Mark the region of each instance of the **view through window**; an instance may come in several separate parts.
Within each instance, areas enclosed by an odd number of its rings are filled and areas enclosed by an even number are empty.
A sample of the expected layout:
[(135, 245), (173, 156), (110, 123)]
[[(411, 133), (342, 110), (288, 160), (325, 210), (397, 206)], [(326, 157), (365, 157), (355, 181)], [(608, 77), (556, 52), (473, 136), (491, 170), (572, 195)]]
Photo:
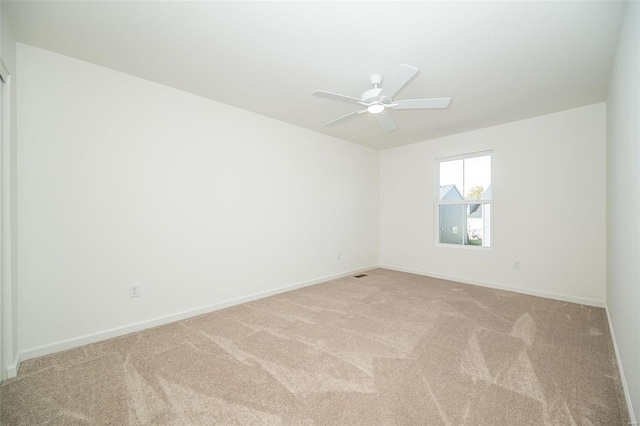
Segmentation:
[(446, 158), (436, 160), (438, 175), (438, 182), (436, 220), (438, 227), (437, 237), (440, 244), (448, 244), (484, 247), (491, 247), (491, 217), (492, 205), (491, 182), (491, 167), (492, 157), (491, 152), (485, 152)]

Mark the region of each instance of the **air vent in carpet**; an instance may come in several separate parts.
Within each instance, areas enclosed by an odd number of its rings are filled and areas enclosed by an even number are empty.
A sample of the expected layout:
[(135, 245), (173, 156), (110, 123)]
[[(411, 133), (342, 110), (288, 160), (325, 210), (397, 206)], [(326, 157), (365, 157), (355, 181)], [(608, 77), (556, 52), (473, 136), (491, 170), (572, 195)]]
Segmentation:
[(360, 278), (368, 276), (365, 274), (361, 274), (353, 276), (356, 278)]

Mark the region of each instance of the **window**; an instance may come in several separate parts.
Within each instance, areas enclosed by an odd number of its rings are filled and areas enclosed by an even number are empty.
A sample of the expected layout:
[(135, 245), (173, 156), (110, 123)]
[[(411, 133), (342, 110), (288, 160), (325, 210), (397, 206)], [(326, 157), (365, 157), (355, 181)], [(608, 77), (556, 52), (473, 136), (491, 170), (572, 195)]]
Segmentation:
[(436, 209), (437, 239), (437, 244), (485, 247), (491, 247), (491, 215), (492, 209), (491, 170), (492, 152), (483, 152), (454, 157), (436, 159), (436, 170), (438, 174), (438, 180)]

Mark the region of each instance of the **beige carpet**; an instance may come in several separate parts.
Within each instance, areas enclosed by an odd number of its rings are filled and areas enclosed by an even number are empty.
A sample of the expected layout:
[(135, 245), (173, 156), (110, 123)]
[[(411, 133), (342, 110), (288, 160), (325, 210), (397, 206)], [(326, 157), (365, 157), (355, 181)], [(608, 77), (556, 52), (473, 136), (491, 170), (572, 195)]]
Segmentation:
[(174, 425), (236, 424), (433, 425), (512, 425), (537, 424), (572, 425), (625, 425), (628, 420), (604, 310), (387, 270), (377, 269), (360, 278), (343, 278), (57, 354), (23, 362), (17, 377), (0, 385), (1, 425), (169, 424)]

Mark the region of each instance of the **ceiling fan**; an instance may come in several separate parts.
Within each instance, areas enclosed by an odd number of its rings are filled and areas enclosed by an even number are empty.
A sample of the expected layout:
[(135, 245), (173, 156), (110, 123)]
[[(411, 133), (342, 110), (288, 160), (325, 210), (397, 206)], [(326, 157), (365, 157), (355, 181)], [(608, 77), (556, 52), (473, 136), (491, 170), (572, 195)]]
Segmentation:
[(325, 126), (332, 126), (348, 118), (368, 112), (374, 115), (379, 124), (385, 131), (389, 132), (396, 129), (396, 125), (386, 110), (421, 109), (434, 109), (447, 108), (451, 100), (450, 98), (441, 98), (393, 100), (394, 96), (419, 73), (419, 69), (402, 63), (387, 81), (383, 87), (379, 87), (383, 80), (383, 76), (379, 74), (370, 75), (369, 81), (375, 87), (366, 91), (358, 98), (338, 94), (320, 90), (316, 90), (312, 95), (364, 106), (365, 109), (355, 111), (326, 123)]

